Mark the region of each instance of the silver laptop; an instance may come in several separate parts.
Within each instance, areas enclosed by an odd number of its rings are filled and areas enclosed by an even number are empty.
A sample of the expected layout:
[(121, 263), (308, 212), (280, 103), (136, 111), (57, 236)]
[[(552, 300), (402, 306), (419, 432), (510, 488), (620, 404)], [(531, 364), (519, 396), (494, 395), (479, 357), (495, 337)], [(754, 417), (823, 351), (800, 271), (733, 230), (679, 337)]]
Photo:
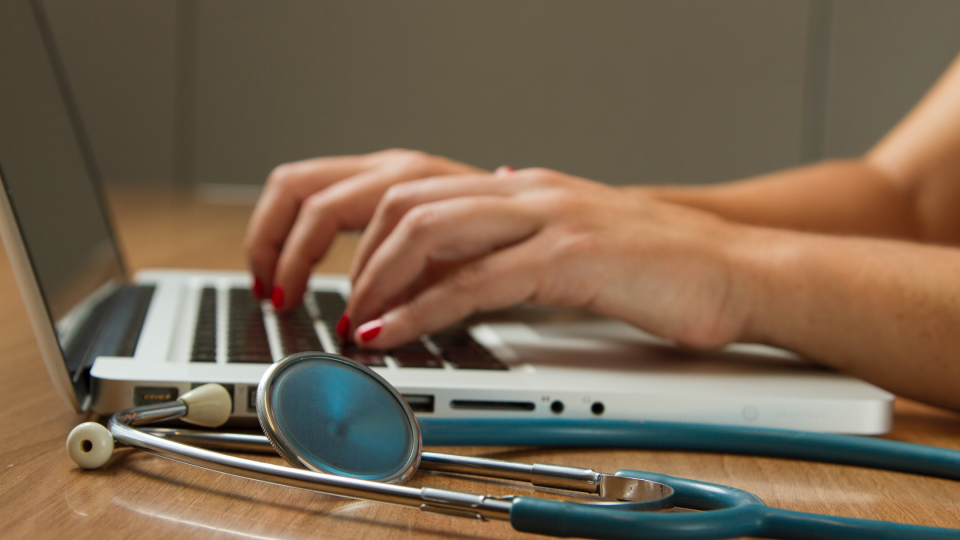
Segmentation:
[(96, 169), (40, 6), (18, 0), (0, 2), (0, 179), (0, 230), (48, 371), (60, 396), (75, 409), (108, 414), (127, 407), (172, 399), (196, 385), (211, 382), (223, 384), (232, 393), (234, 421), (256, 418), (253, 398), (258, 381), (269, 364), (291, 353), (312, 350), (339, 352), (371, 367), (398, 388), (418, 415), (438, 417), (597, 418), (699, 422), (866, 434), (882, 434), (890, 429), (893, 395), (860, 380), (810, 365), (788, 352), (758, 345), (735, 345), (713, 353), (686, 352), (628, 325), (576, 311), (521, 308), (485, 315), (386, 353), (338, 345), (332, 332), (351, 290), (344, 276), (314, 276), (298, 310), (281, 316), (251, 297), (247, 273), (149, 269), (128, 277), (101, 197)]

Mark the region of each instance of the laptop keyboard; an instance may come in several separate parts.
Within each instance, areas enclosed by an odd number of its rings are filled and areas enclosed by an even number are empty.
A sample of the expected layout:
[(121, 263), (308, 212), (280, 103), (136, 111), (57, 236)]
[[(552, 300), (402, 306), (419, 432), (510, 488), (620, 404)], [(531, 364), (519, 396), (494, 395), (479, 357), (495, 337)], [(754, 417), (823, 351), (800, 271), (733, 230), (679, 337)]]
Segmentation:
[(201, 290), (197, 322), (195, 328), (194, 339), (191, 354), (191, 361), (200, 362), (216, 362), (217, 331), (216, 290), (211, 287), (206, 287)]
[(229, 309), (227, 335), (227, 361), (232, 362), (257, 363), (272, 363), (272, 357), (262, 312), (259, 302), (253, 299), (248, 289), (238, 288), (229, 289)]
[[(399, 368), (444, 368), (444, 360), (457, 369), (504, 370), (509, 369), (472, 338), (465, 327), (457, 326), (402, 346), (384, 353), (380, 351), (362, 349), (353, 344), (339, 344), (339, 353), (367, 366), (386, 366), (386, 355), (391, 356)], [(269, 363), (273, 362), (260, 302), (253, 299), (248, 288), (231, 288), (228, 293), (227, 342), (226, 358), (228, 362)], [(337, 324), (346, 306), (344, 299), (336, 292), (319, 291), (311, 293), (320, 316), (315, 320), (303, 303), (291, 312), (276, 316), (280, 346), (284, 356), (300, 352), (325, 350), (313, 325), (317, 322), (324, 326), (328, 335), (335, 340)], [(217, 357), (217, 291), (210, 286), (201, 290), (191, 358), (194, 362), (215, 362)]]

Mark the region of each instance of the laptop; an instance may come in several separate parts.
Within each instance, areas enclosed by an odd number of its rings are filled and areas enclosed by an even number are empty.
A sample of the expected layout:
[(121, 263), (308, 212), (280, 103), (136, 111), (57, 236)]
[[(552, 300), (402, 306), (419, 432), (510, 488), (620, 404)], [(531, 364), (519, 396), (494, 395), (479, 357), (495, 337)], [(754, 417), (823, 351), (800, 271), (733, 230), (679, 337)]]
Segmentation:
[(277, 315), (268, 303), (255, 301), (249, 291), (250, 276), (246, 273), (155, 269), (128, 274), (101, 195), (97, 171), (41, 5), (27, 0), (3, 0), (0, 7), (0, 180), (0, 230), (49, 375), (60, 396), (74, 409), (107, 415), (128, 407), (173, 399), (200, 383), (221, 383), (233, 397), (232, 422), (255, 421), (254, 395), (261, 376), (271, 363), (298, 351), (324, 351), (344, 354), (370, 367), (395, 386), (419, 416), (664, 420), (867, 434), (886, 433), (891, 427), (893, 395), (860, 380), (814, 365), (789, 352), (759, 345), (737, 344), (710, 353), (685, 351), (624, 323), (578, 311), (522, 307), (481, 316), (389, 352), (367, 351), (337, 343), (333, 329), (351, 292), (345, 276), (312, 276), (302, 304), (292, 313)]

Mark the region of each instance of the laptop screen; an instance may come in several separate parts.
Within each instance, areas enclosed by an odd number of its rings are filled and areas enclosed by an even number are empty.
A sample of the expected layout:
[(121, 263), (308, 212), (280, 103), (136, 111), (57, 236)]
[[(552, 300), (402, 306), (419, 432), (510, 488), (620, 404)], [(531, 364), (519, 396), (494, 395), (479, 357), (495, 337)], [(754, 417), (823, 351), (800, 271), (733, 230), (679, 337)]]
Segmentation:
[(99, 192), (97, 174), (76, 114), (47, 24), (39, 9), (26, 0), (3, 0), (0, 4), (0, 114), (0, 173), (50, 317), (56, 325), (61, 348), (67, 351), (67, 340), (89, 310), (124, 280), (124, 272)]

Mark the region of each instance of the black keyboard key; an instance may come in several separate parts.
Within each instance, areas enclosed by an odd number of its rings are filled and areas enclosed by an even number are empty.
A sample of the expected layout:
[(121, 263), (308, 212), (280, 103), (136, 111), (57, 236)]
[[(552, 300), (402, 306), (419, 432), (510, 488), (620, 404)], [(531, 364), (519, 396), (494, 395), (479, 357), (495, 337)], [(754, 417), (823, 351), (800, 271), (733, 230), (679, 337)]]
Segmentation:
[(336, 292), (324, 291), (318, 291), (313, 293), (313, 297), (318, 308), (320, 321), (325, 327), (328, 333), (334, 341), (339, 338), (336, 332), (336, 327), (346, 307), (346, 302), (340, 294)]
[(273, 360), (259, 302), (252, 297), (248, 288), (232, 288), (229, 293), (229, 313), (227, 355), (228, 361), (232, 362), (255, 363), (272, 363)]
[(314, 299), (320, 312), (320, 319), (325, 322), (331, 322), (335, 325), (339, 320), (345, 309), (346, 303), (342, 296), (337, 292), (321, 291), (313, 292)]
[(415, 341), (408, 344), (389, 351), (390, 355), (393, 356), (399, 366), (406, 368), (443, 368), (442, 360), (436, 356), (419, 341)]
[(217, 353), (217, 297), (216, 290), (212, 287), (206, 287), (201, 290), (198, 314), (190, 360), (196, 362), (216, 362)]
[(472, 338), (466, 328), (457, 326), (432, 335), (431, 340), (441, 349), (446, 360), (459, 369), (507, 370), (508, 368)]
[(300, 352), (315, 351), (323, 351), (322, 345), (315, 331), (312, 319), (302, 303), (294, 310), (277, 316), (281, 345), (284, 356)]
[(362, 349), (352, 344), (346, 344), (341, 346), (340, 354), (361, 364), (368, 366), (385, 366), (384, 354), (379, 351)]

